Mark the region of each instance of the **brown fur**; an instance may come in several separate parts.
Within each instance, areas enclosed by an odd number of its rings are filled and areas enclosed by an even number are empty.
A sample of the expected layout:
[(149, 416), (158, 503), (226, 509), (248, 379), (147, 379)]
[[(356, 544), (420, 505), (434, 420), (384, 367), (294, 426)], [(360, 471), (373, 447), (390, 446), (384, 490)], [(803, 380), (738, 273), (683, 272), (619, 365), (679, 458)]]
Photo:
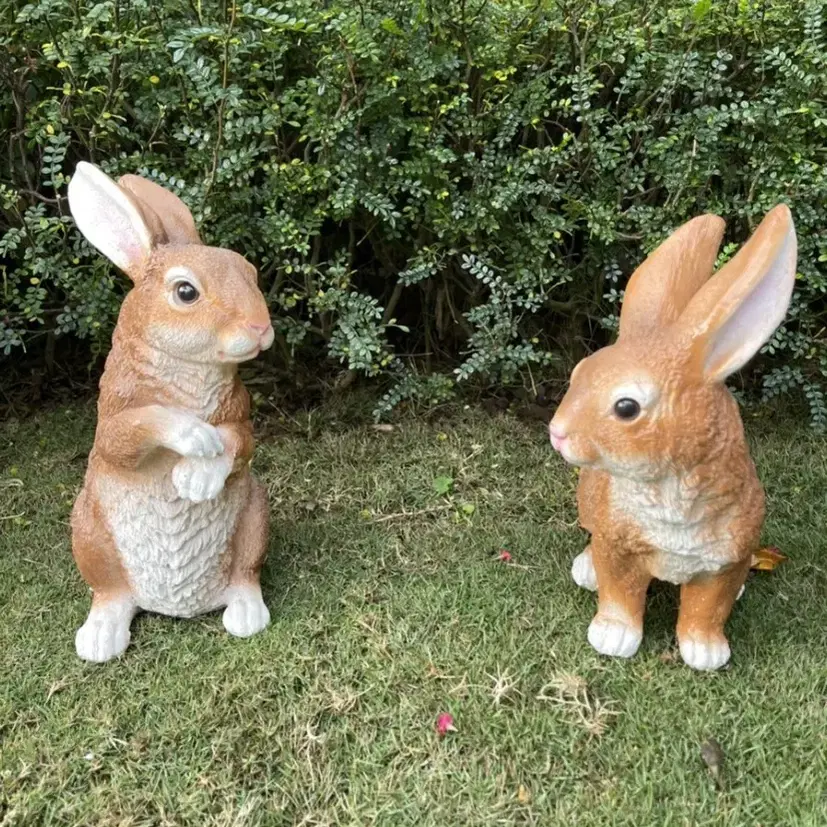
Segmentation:
[[(72, 512), (72, 550), (80, 572), (93, 591), (93, 606), (130, 595), (131, 584), (109, 527), (109, 516), (95, 493), (112, 480), (140, 489), (168, 479), (181, 456), (166, 446), (172, 416), (187, 416), (216, 427), (225, 456), (232, 460), (232, 468), (223, 488), (240, 491), (244, 502), (221, 564), (230, 584), (257, 584), (266, 553), (269, 514), (265, 490), (252, 478), (249, 467), (254, 445), (249, 396), (237, 375), (237, 363), (250, 356), (236, 353), (249, 340), (252, 355), (273, 340), (267, 307), (256, 283), (255, 268), (234, 252), (202, 246), (189, 211), (175, 195), (137, 176), (125, 176), (119, 183), (127, 202), (136, 208), (149, 230), (150, 244), (122, 265), (136, 284), (123, 303), (100, 385), (97, 428), (84, 485)], [(185, 267), (196, 276), (202, 293), (194, 307), (177, 306), (172, 299), (168, 273), (174, 267)], [(79, 213), (89, 198), (83, 193), (74, 199)]]
[[(651, 579), (667, 574), (682, 583), (678, 641), (725, 642), (724, 626), (747, 574), (752, 553), (757, 549), (764, 516), (764, 494), (746, 443), (737, 404), (721, 381), (743, 353), (732, 355), (737, 335), (717, 346), (735, 312), (768, 284), (777, 292), (777, 308), (784, 314), (794, 278), (795, 238), (789, 211), (781, 206), (770, 213), (742, 252), (710, 279), (724, 223), (715, 216), (701, 216), (678, 230), (634, 273), (625, 295), (619, 340), (581, 362), (573, 372), (571, 384), (550, 425), (553, 442), (569, 461), (582, 466), (577, 497), (581, 525), (592, 534), (589, 549), (597, 582), (599, 619), (622, 613), (639, 635), (642, 628), (645, 594)], [(634, 397), (637, 392), (652, 403), (630, 422), (612, 414), (613, 393)], [(694, 556), (685, 556), (652, 543), (652, 535), (677, 543), (690, 537)], [(771, 263), (781, 259), (777, 288), (770, 285)], [(709, 568), (705, 569), (694, 548), (709, 550)], [(687, 580), (681, 579), (681, 565), (700, 569)], [(663, 514), (681, 514), (682, 524), (660, 519)], [(770, 329), (755, 348), (772, 333)]]

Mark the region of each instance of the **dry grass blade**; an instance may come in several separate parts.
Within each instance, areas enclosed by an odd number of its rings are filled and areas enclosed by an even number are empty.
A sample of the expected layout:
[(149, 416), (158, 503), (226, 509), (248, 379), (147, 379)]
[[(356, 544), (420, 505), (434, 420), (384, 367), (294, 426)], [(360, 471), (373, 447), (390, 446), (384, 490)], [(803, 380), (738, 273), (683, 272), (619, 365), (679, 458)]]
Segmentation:
[(382, 523), (395, 520), (404, 519), (409, 519), (418, 517), (433, 513), (442, 512), (451, 510), (452, 506), (448, 505), (439, 505), (412, 511), (403, 511), (396, 513), (389, 514), (371, 519), (373, 523)]
[(516, 688), (519, 680), (506, 671), (498, 669), (495, 675), (487, 675), (493, 684), (491, 688), (491, 694), (495, 705), (498, 706), (505, 700), (509, 699), (514, 695), (520, 694)]
[(599, 737), (605, 733), (612, 718), (620, 713), (612, 708), (613, 702), (601, 700), (590, 690), (586, 680), (576, 674), (562, 673), (544, 685), (537, 696), (537, 700), (548, 702), (565, 708), (571, 712), (582, 727), (593, 737)]

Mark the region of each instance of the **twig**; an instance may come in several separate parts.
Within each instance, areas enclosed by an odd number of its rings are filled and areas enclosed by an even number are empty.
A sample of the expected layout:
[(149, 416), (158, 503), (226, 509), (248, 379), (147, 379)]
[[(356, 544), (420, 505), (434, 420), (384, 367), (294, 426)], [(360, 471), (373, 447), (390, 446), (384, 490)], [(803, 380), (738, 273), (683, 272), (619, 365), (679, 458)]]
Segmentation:
[(60, 197), (52, 198), (47, 197), (33, 190), (23, 189), (19, 189), (18, 192), (29, 196), (48, 204), (60, 205), (61, 201)]
[(383, 314), (382, 323), (384, 325), (388, 325), (392, 318), (402, 294), (405, 285), (401, 281), (397, 281), (392, 294), (387, 304)]
[(236, 0), (230, 0), (230, 21), (224, 44), (223, 68), (222, 77), (222, 97), (218, 109), (218, 123), (216, 140), (212, 160), (212, 166), (205, 189), (202, 202), (205, 206), (213, 185), (217, 171), (219, 155), (223, 137), (223, 119), (226, 100), (226, 91), (228, 83), (229, 53), (229, 47), (235, 22), (236, 12)]
[(397, 519), (416, 517), (431, 513), (451, 510), (452, 506), (448, 505), (441, 505), (439, 506), (434, 506), (409, 512), (405, 511), (382, 516), (374, 519), (372, 522), (377, 523), (385, 522)]

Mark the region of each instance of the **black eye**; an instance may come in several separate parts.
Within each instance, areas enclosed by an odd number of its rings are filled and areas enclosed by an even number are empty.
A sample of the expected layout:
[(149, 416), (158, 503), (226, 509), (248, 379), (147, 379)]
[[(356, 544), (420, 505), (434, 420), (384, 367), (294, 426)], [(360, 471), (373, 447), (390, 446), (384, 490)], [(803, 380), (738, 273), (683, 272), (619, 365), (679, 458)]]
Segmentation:
[(177, 283), (175, 290), (177, 298), (184, 304), (191, 304), (199, 298), (199, 292), (191, 283), (185, 281)]
[(640, 406), (638, 402), (633, 399), (624, 397), (616, 401), (614, 405), (615, 414), (621, 419), (628, 420), (634, 419), (640, 412)]

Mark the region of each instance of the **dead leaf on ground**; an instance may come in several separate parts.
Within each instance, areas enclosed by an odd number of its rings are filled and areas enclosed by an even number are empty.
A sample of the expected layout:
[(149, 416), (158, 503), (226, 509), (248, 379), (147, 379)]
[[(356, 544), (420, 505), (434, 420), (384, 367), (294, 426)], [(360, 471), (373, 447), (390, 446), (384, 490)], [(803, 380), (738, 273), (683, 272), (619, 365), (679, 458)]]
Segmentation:
[(722, 775), (725, 758), (723, 750), (721, 746), (716, 739), (710, 737), (701, 744), (701, 756), (711, 775), (716, 784), (721, 787), (723, 782)]
[(518, 790), (517, 795), (517, 799), (521, 805), (525, 805), (529, 803), (531, 798), (530, 793), (524, 784), (520, 784)]
[(778, 547), (772, 546), (762, 548), (752, 556), (751, 569), (758, 571), (772, 571), (780, 564), (789, 559), (779, 551)]

